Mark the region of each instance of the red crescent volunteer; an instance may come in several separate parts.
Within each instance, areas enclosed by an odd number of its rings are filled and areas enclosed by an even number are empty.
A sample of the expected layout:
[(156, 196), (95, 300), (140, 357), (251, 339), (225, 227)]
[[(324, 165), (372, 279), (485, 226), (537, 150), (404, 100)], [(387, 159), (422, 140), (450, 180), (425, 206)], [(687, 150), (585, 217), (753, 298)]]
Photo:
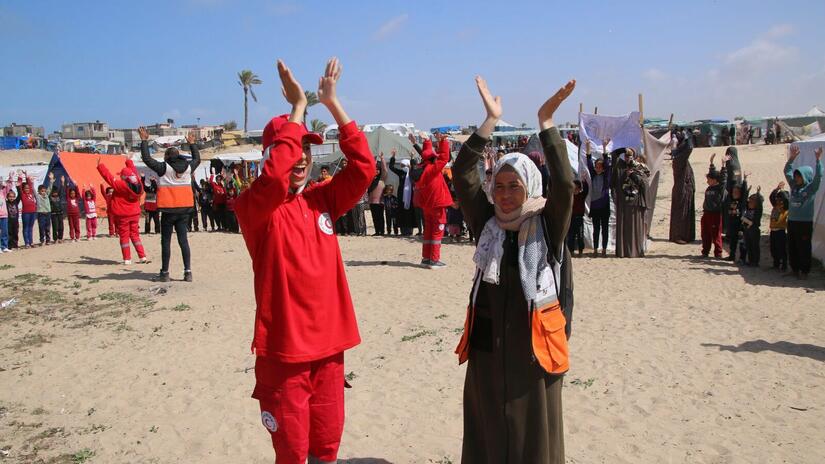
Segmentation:
[(347, 167), (328, 182), (295, 189), (290, 187), (290, 176), (303, 154), (309, 153), (302, 147), (308, 143), (321, 144), (320, 135), (307, 132), (304, 126), (281, 116), (270, 121), (265, 128), (263, 137), (264, 159), (262, 173), (237, 200), (235, 209), (252, 262), (257, 307), (252, 348), (256, 355), (256, 384), (253, 396), (260, 401), (263, 425), (271, 432), (278, 463), (304, 463), (309, 452), (310, 462), (335, 462), (343, 430), (344, 416), (344, 378), (343, 351), (361, 343), (342, 259), (333, 225), (336, 219), (352, 208), (365, 192), (375, 174), (375, 164), (365, 137), (353, 120), (340, 128), (340, 147), (348, 161)]

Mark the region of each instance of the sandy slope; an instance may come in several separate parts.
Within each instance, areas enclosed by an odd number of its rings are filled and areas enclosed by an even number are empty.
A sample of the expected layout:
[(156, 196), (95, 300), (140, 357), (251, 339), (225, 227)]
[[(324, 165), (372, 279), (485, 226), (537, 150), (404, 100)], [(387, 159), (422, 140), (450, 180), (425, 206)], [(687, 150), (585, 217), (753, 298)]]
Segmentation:
[[(254, 380), (249, 346), (254, 312), (249, 261), (240, 236), (200, 233), (192, 237), (196, 283), (153, 284), (146, 281), (158, 266), (118, 265), (119, 250), (114, 239), (22, 251), (0, 257), (0, 302), (16, 296), (22, 301), (0, 313), (0, 447), (9, 449), (5, 462), (70, 462), (76, 452), (96, 453), (91, 462), (112, 463), (273, 462), (269, 440), (260, 422), (256, 402), (249, 398)], [(825, 455), (823, 368), (825, 361), (825, 296), (822, 270), (816, 270), (804, 286), (764, 268), (768, 253), (763, 250), (763, 269), (741, 269), (726, 262), (698, 260), (698, 244), (679, 246), (666, 242), (671, 176), (666, 165), (653, 230), (655, 241), (647, 259), (584, 258), (575, 260), (576, 304), (571, 367), (564, 390), (567, 461), (575, 463), (820, 463)], [(459, 462), (461, 444), (463, 371), (452, 352), (462, 325), (471, 272), (471, 246), (447, 245), (443, 255), (450, 268), (437, 272), (416, 268), (421, 246), (411, 239), (340, 238), (364, 343), (347, 354), (347, 370), (355, 388), (347, 392), (347, 421), (341, 457), (353, 463), (396, 463)], [(758, 147), (742, 151), (744, 169), (753, 171), (753, 181), (768, 190), (781, 180), (782, 149)], [(709, 151), (697, 150), (694, 165), (701, 183)], [(145, 238), (151, 256), (159, 257), (159, 237)], [(180, 278), (179, 254), (173, 254), (173, 276)]]

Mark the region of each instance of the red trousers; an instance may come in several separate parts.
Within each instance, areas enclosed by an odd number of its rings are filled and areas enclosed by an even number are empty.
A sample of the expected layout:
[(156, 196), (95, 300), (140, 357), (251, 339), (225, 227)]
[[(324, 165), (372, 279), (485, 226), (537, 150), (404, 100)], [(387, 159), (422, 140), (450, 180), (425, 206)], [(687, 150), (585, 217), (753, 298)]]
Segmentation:
[(320, 360), (302, 363), (284, 363), (271, 358), (257, 357), (255, 366), (256, 384), (252, 397), (259, 400), (263, 425), (270, 433), (276, 456), (276, 464), (305, 464), (308, 456), (324, 462), (336, 462), (344, 424), (344, 354), (342, 352)]
[(90, 217), (92, 218), (86, 217), (87, 238), (96, 237), (97, 233), (97, 229), (98, 217)]
[(126, 260), (131, 260), (130, 239), (135, 248), (139, 258), (145, 258), (145, 252), (140, 239), (139, 230), (139, 215), (135, 215), (128, 217), (118, 217), (117, 224), (119, 238), (123, 259)]
[(714, 249), (714, 257), (722, 257), (722, 236), (721, 232), (722, 226), (722, 218), (721, 213), (708, 212), (704, 212), (701, 218), (702, 255), (708, 255), (712, 244)]
[(68, 220), (69, 232), (69, 236), (71, 240), (76, 240), (80, 238), (80, 219), (79, 215), (76, 216), (74, 215), (67, 216)]
[(446, 211), (443, 207), (438, 209), (424, 210), (423, 214), (424, 224), (424, 237), (422, 251), (422, 258), (430, 260), (434, 262), (440, 261), (440, 255), (441, 243), (444, 233), (446, 218)]
[(117, 234), (116, 217), (110, 212), (107, 217), (108, 223), (108, 235), (112, 236)]

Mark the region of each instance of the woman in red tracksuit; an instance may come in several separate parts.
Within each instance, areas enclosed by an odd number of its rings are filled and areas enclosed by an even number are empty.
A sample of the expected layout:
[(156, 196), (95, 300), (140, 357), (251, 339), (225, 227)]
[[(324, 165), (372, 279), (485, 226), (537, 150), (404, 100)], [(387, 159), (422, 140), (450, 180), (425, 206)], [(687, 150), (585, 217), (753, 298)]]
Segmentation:
[(443, 237), (446, 220), (446, 208), (453, 203), (448, 187), (442, 173), (450, 158), (450, 145), (446, 135), (439, 134), (439, 151), (437, 155), (433, 152), (432, 143), (428, 138), (423, 145), (422, 156), (424, 169), (422, 174), (415, 186), (420, 206), (423, 210), (424, 228), (424, 237), (422, 251), (422, 265), (434, 269), (442, 268), (447, 265), (440, 260), (441, 241)]
[(113, 237), (117, 235), (116, 221), (116, 217), (112, 211), (112, 202), (114, 189), (110, 186), (108, 187), (101, 183), (100, 186), (100, 191), (105, 200), (106, 204), (108, 227), (108, 233), (109, 237)]
[(141, 263), (147, 263), (151, 262), (146, 255), (139, 236), (140, 200), (143, 189), (133, 162), (128, 158), (125, 167), (120, 171), (120, 178), (113, 177), (107, 167), (98, 160), (97, 168), (102, 177), (113, 189), (113, 194), (111, 210), (117, 218), (118, 235), (124, 264), (131, 264), (130, 238), (135, 248)]
[(329, 109), (340, 128), (340, 147), (350, 163), (329, 182), (306, 186), (313, 165), (309, 144), (323, 143), (319, 134), (308, 133), (302, 123), (306, 102), (305, 92), (280, 60), (278, 67), (286, 98), (292, 105), (292, 113), (272, 119), (263, 131), (264, 159), (262, 173), (236, 200), (235, 209), (252, 262), (257, 309), (252, 349), (256, 353), (254, 398), (259, 399), (263, 426), (271, 433), (277, 464), (330, 463), (336, 462), (344, 421), (344, 351), (361, 342), (334, 226), (335, 220), (354, 206), (366, 190), (375, 174), (375, 164), (365, 137), (341, 107), (335, 94), (335, 85), (340, 73), (337, 59), (331, 59), (319, 84), (318, 98)]

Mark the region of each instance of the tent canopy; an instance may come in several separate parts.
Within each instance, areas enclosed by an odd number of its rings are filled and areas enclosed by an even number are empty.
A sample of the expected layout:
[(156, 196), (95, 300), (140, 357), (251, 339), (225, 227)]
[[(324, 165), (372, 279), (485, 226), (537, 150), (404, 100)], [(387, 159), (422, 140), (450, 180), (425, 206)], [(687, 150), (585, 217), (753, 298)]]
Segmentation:
[(65, 176), (67, 180), (81, 188), (87, 188), (89, 186), (97, 192), (96, 201), (98, 214), (104, 218), (108, 215), (105, 199), (99, 193), (100, 184), (107, 185), (97, 170), (98, 159), (113, 175), (117, 175), (125, 166), (127, 157), (122, 155), (104, 155), (68, 152), (60, 152), (53, 156), (48, 169), (48, 173), (53, 173), (57, 180)]

